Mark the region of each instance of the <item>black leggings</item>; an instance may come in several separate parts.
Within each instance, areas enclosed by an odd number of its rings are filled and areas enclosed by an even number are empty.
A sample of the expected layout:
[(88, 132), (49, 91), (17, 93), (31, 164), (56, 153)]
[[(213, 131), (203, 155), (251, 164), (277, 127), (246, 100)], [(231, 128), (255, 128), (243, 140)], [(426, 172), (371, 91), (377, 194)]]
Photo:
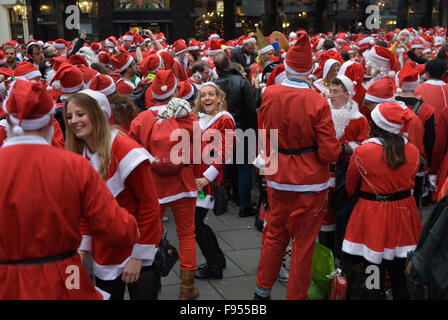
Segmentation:
[[(128, 285), (130, 300), (158, 300), (158, 289), (160, 281), (160, 276), (157, 274), (152, 266), (146, 266), (141, 269), (138, 281)], [(95, 277), (97, 287), (112, 295), (109, 300), (123, 300), (126, 286), (126, 283), (122, 281), (122, 275), (114, 280), (105, 281)]]
[(222, 255), (222, 251), (219, 246), (216, 236), (213, 231), (208, 225), (204, 223), (204, 220), (209, 210), (209, 209), (198, 207), (196, 207), (195, 214), (195, 225), (196, 241), (204, 256), (208, 264), (213, 264), (217, 263), (217, 256)]
[[(385, 260), (384, 258), (379, 266), (370, 262), (359, 256), (349, 255), (344, 253), (343, 258), (343, 268), (347, 276), (348, 289), (347, 290), (347, 299), (352, 300), (380, 300), (385, 299), (385, 272), (388, 271), (390, 277), (393, 299), (396, 300), (409, 300), (409, 295), (407, 287), (407, 282), (405, 274), (405, 268), (406, 258), (395, 258), (392, 260)], [(372, 273), (367, 274), (366, 271), (367, 267), (372, 265), (379, 267), (380, 275), (380, 289), (367, 289), (366, 284), (368, 278)]]

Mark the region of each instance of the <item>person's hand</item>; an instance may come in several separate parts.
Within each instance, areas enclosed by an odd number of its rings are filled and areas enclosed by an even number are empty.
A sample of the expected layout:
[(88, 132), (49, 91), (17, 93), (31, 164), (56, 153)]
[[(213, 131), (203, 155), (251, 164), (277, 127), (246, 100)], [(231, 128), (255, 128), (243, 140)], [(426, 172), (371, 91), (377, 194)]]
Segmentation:
[(78, 253), (80, 257), (81, 261), (81, 264), (85, 265), (83, 264), (85, 264), (88, 252), (89, 251), (83, 251), (79, 250)]
[(436, 186), (437, 179), (437, 175), (429, 175), (428, 180), (429, 183), (432, 189), (432, 190), (437, 191), (437, 184)]
[(81, 39), (85, 40), (87, 36), (87, 34), (86, 30), (83, 30), (80, 36)]
[(146, 36), (152, 40), (156, 39), (155, 38), (155, 37), (151, 30), (145, 29), (144, 32)]
[(130, 258), (129, 262), (126, 265), (123, 272), (122, 277), (122, 281), (126, 283), (126, 284), (138, 282), (139, 277), (142, 266), (142, 260), (138, 259)]
[(199, 178), (195, 179), (196, 184), (198, 188), (198, 189), (202, 189), (206, 187), (210, 182), (207, 178), (203, 177), (205, 178)]
[(260, 88), (259, 70), (259, 69), (256, 70), (256, 75), (253, 77), (252, 82), (253, 87), (257, 89)]

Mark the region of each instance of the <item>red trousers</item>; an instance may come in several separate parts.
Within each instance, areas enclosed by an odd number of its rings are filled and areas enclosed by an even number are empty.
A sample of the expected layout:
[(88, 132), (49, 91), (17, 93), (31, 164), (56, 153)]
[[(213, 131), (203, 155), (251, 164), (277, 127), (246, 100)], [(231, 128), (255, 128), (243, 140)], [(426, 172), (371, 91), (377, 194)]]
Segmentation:
[(312, 260), (314, 244), (323, 221), (328, 202), (328, 190), (315, 193), (315, 195), (272, 189), (268, 192), (269, 208), (267, 215), (267, 224), (263, 230), (262, 237), (262, 247), (257, 274), (256, 286), (266, 289), (271, 289), (278, 277), (285, 251), (291, 239), (292, 241), (292, 248), (289, 279), (286, 299), (291, 300), (303, 300), (307, 299), (312, 276)]
[(179, 255), (180, 269), (185, 270), (197, 270), (196, 261), (196, 251), (195, 228), (194, 222), (196, 202), (196, 197), (193, 198), (182, 198), (178, 200), (160, 205), (160, 216), (162, 220), (167, 207), (167, 205), (171, 207), (175, 221), (177, 234), (179, 241)]

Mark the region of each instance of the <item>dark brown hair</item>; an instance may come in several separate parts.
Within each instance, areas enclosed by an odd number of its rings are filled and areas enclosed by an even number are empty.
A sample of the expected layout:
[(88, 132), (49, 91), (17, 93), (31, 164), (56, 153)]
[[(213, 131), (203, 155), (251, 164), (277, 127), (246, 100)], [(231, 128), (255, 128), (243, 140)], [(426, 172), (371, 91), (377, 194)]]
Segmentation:
[(134, 103), (126, 96), (116, 93), (115, 93), (107, 97), (111, 105), (113, 115), (114, 123), (120, 126), (127, 131), (129, 128), (132, 121), (138, 114), (138, 109)]
[(405, 143), (403, 137), (399, 135), (388, 132), (384, 130), (379, 127), (372, 121), (370, 131), (370, 137), (373, 138), (373, 137), (377, 138), (382, 142), (383, 146), (383, 156), (388, 166), (395, 170), (402, 166), (406, 163), (405, 152)]

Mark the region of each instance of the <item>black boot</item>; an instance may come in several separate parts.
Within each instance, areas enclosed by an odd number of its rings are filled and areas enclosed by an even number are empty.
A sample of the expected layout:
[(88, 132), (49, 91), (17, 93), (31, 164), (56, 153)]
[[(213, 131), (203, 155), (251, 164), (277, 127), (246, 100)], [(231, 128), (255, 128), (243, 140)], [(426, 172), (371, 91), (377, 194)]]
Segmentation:
[(198, 269), (195, 274), (196, 279), (222, 279), (223, 277), (223, 272), (221, 267), (215, 264), (211, 264), (206, 266), (206, 267), (202, 269)]
[[(217, 255), (216, 256), (214, 259), (215, 260), (217, 265), (222, 269), (225, 269), (226, 267), (226, 260), (224, 255), (221, 251), (221, 253)], [(198, 271), (199, 270), (206, 268), (207, 268), (207, 263), (204, 263), (197, 266)]]

